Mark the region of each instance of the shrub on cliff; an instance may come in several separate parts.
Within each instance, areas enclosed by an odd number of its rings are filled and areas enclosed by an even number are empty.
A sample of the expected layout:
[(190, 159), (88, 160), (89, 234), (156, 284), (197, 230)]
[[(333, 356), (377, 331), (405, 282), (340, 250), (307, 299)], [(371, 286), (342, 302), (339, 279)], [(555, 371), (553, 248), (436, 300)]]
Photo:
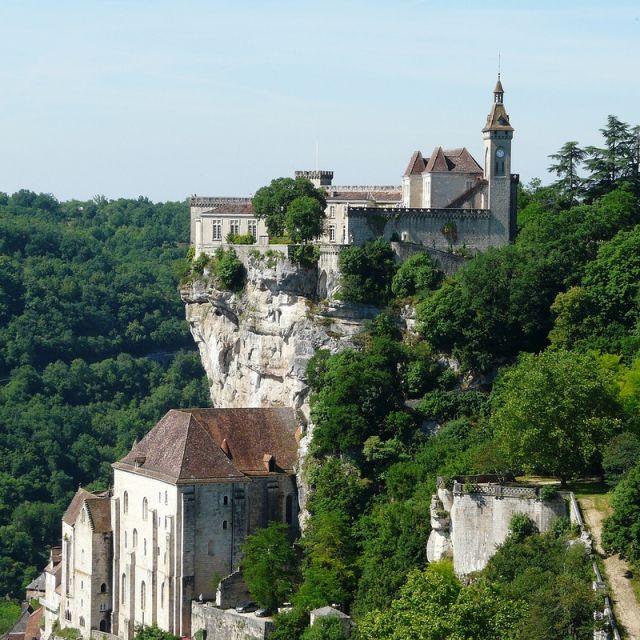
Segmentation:
[(341, 275), (341, 295), (343, 299), (355, 302), (384, 306), (391, 297), (391, 282), (395, 271), (394, 254), (388, 243), (384, 239), (380, 238), (366, 243), (361, 247), (350, 247), (342, 252), (339, 256), (339, 267)]
[(221, 287), (228, 290), (237, 291), (241, 289), (244, 284), (246, 271), (243, 264), (239, 259), (234, 249), (225, 250), (221, 248), (216, 250), (212, 263), (212, 272)]

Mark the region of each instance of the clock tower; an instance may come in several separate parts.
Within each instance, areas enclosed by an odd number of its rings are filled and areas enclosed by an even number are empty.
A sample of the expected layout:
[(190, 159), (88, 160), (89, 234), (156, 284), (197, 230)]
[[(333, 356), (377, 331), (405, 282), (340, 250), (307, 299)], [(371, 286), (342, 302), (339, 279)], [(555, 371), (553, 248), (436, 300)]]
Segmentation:
[(492, 214), (492, 235), (505, 235), (508, 242), (513, 239), (515, 232), (515, 210), (517, 179), (512, 180), (511, 171), (511, 142), (514, 130), (509, 121), (509, 117), (504, 106), (504, 90), (498, 73), (498, 79), (494, 91), (494, 100), (485, 126), (482, 131), (484, 142), (484, 177), (488, 184), (488, 207)]

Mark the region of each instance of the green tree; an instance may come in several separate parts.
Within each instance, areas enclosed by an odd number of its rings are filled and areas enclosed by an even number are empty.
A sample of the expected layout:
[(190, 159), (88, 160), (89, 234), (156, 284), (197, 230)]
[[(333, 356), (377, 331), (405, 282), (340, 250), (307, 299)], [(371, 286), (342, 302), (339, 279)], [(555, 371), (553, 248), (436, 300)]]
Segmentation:
[(635, 564), (640, 563), (640, 464), (637, 464), (619, 483), (614, 490), (611, 502), (613, 512), (611, 516), (604, 521), (602, 536), (602, 542), (605, 549), (610, 553), (618, 553), (624, 558)]
[(242, 548), (243, 553), (242, 568), (245, 581), (252, 596), (261, 606), (274, 610), (286, 600), (292, 592), (293, 586), (295, 557), (292, 546), (287, 537), (287, 527), (284, 523), (272, 522), (266, 527), (258, 530), (248, 537)]
[(136, 628), (135, 633), (134, 640), (179, 640), (179, 636), (174, 635), (159, 628), (156, 624), (149, 626), (141, 626)]
[(301, 637), (301, 640), (346, 640), (341, 621), (340, 619), (334, 616), (324, 616), (317, 619), (312, 626), (305, 630)]
[(513, 468), (531, 473), (543, 473), (555, 475), (564, 483), (572, 476), (592, 469), (599, 449), (620, 427), (620, 412), (612, 379), (599, 369), (593, 356), (560, 350), (544, 352), (538, 355), (524, 354), (516, 366), (501, 372), (494, 388), (492, 425), (495, 430), (495, 438)]
[(616, 482), (623, 478), (640, 460), (640, 440), (636, 434), (628, 432), (623, 432), (613, 437), (602, 450), (602, 464), (606, 477), (609, 482)]
[(419, 253), (411, 256), (400, 265), (393, 278), (391, 287), (394, 295), (401, 297), (405, 297), (428, 291), (435, 288), (440, 281), (442, 274), (438, 271), (434, 262), (429, 255), (423, 253)]
[(384, 306), (391, 296), (391, 282), (395, 271), (394, 254), (390, 245), (382, 238), (365, 243), (362, 247), (352, 246), (341, 252), (338, 259), (341, 278), (341, 294), (344, 299), (356, 302)]
[(593, 196), (601, 195), (611, 190), (619, 179), (632, 176), (633, 172), (634, 146), (634, 133), (628, 124), (621, 121), (614, 115), (608, 115), (606, 127), (599, 129), (604, 139), (604, 147), (590, 146), (586, 148), (587, 157), (584, 163), (590, 172), (587, 182), (589, 193)]
[(580, 195), (582, 184), (582, 180), (578, 174), (578, 168), (586, 156), (586, 151), (578, 146), (578, 142), (574, 141), (569, 141), (564, 144), (558, 152), (549, 156), (555, 163), (549, 166), (548, 171), (556, 174), (558, 178), (552, 185), (559, 190), (570, 206), (576, 203)]
[[(323, 220), (326, 201), (324, 193), (305, 178), (278, 178), (271, 181), (270, 185), (258, 189), (252, 199), (253, 209), (257, 218), (264, 219), (270, 236), (282, 236), (286, 231), (292, 239), (291, 231), (303, 242), (307, 241), (318, 235), (317, 231)], [(307, 198), (315, 200), (318, 205), (312, 205)], [(296, 202), (290, 214), (289, 209)], [(297, 198), (303, 199), (296, 203)]]
[(324, 203), (316, 197), (306, 195), (298, 197), (291, 201), (286, 210), (285, 217), (285, 226), (288, 235), (294, 243), (305, 243), (318, 237), (322, 234), (324, 218)]

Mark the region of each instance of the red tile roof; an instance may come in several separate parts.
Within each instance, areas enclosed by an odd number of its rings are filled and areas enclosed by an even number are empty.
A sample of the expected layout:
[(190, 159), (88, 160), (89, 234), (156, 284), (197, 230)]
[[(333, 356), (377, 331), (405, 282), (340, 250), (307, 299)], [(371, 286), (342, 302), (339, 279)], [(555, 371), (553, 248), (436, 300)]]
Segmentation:
[(297, 460), (297, 446), (296, 433), (298, 422), (292, 409), (279, 408), (231, 409), (207, 409), (170, 410), (155, 426), (123, 459), (114, 464), (115, 468), (139, 473), (174, 483), (195, 481), (240, 479), (247, 475), (268, 473), (264, 463), (264, 455), (273, 455), (276, 470), (291, 473)]

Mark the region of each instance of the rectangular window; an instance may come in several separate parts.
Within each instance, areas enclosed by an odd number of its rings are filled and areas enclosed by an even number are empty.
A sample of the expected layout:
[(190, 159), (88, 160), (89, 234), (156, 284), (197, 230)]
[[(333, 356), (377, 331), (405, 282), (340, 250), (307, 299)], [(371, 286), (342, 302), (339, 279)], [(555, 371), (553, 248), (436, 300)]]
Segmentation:
[(331, 218), (335, 218), (335, 215), (336, 209), (335, 205), (330, 205), (329, 210), (329, 217)]
[(240, 224), (239, 220), (235, 219), (236, 220), (230, 220), (230, 234), (234, 235), (238, 235), (240, 232)]
[(336, 228), (334, 224), (330, 225), (329, 226), (329, 242), (334, 243), (335, 241), (336, 232)]
[(215, 241), (220, 241), (222, 238), (222, 219), (214, 219), (212, 229), (212, 239)]
[(257, 240), (257, 221), (255, 220), (249, 220), (248, 223), (248, 233), (252, 235), (254, 239), (254, 241)]

